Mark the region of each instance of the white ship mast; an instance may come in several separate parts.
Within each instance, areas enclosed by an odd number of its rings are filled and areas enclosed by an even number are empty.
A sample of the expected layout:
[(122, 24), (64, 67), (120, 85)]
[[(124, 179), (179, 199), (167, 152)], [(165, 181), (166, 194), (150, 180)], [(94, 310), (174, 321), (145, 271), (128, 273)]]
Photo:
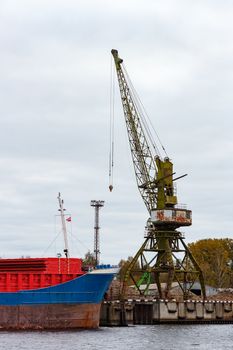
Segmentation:
[(65, 217), (64, 211), (66, 210), (63, 206), (64, 202), (62, 198), (61, 200), (61, 195), (59, 191), (58, 196), (58, 200), (60, 209), (57, 210), (60, 211), (61, 217), (62, 228), (64, 239), (65, 249), (63, 250), (65, 254), (66, 258), (69, 258), (68, 238), (67, 234), (67, 230), (66, 226)]

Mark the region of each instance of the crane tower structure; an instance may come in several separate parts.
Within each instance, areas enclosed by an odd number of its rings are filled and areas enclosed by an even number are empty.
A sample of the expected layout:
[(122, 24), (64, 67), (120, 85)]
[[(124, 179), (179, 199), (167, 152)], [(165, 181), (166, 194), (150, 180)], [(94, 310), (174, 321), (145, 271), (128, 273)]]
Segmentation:
[(203, 298), (205, 298), (205, 287), (202, 272), (199, 266), (184, 241), (183, 234), (177, 230), (179, 227), (192, 225), (192, 212), (183, 206), (178, 205), (177, 197), (175, 191), (174, 181), (186, 175), (180, 176), (174, 179), (173, 164), (167, 155), (163, 159), (159, 154), (155, 145), (151, 139), (151, 133), (146, 124), (140, 108), (137, 103), (137, 99), (127, 74), (123, 66), (123, 61), (119, 56), (117, 50), (113, 49), (112, 54), (114, 59), (121, 97), (132, 158), (138, 189), (149, 213), (149, 218), (146, 225), (146, 230), (145, 239), (141, 247), (133, 258), (126, 271), (124, 277), (122, 293), (122, 297), (124, 297), (125, 287), (131, 281), (135, 286), (141, 295), (146, 295), (151, 283), (156, 283), (158, 292), (160, 298), (169, 298), (172, 285), (172, 282), (177, 281), (183, 293), (184, 299), (187, 299), (194, 282), (199, 281)]

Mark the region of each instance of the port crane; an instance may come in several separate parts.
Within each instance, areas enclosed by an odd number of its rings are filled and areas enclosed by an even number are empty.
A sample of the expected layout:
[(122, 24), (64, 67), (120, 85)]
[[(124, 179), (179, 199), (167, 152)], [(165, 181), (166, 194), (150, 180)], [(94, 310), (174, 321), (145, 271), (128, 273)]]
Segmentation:
[(177, 180), (187, 175), (187, 174), (174, 178), (173, 164), (167, 155), (163, 159), (157, 151), (157, 147), (151, 138), (151, 134), (149, 129), (142, 114), (142, 110), (137, 102), (137, 97), (132, 86), (127, 73), (123, 65), (123, 59), (120, 58), (116, 49), (111, 50), (114, 60), (117, 75), (129, 142), (132, 159), (138, 188), (142, 198), (149, 213), (149, 218), (146, 225), (145, 239), (142, 245), (131, 261), (124, 275), (121, 295), (124, 299), (125, 290), (128, 283), (133, 283), (141, 296), (147, 296), (151, 283), (157, 284), (158, 297), (163, 298), (169, 298), (171, 294), (172, 283), (175, 282), (179, 285), (183, 293), (183, 298), (187, 299), (192, 288), (195, 282), (200, 282), (202, 297), (205, 298), (205, 286), (202, 271), (185, 243), (183, 234), (177, 230), (180, 227), (192, 225), (192, 212), (185, 207), (178, 204), (174, 183)]

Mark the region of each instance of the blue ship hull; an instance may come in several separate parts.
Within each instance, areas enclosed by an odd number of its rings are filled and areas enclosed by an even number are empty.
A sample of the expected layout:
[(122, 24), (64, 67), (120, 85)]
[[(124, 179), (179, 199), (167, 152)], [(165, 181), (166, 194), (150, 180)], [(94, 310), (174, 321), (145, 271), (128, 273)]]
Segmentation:
[(24, 329), (61, 329), (84, 328), (96, 328), (99, 324), (99, 315), (101, 302), (116, 272), (113, 268), (105, 270), (89, 273), (64, 283), (54, 286), (33, 290), (13, 292), (4, 292), (0, 293), (0, 329), (4, 330), (9, 329), (15, 330)]

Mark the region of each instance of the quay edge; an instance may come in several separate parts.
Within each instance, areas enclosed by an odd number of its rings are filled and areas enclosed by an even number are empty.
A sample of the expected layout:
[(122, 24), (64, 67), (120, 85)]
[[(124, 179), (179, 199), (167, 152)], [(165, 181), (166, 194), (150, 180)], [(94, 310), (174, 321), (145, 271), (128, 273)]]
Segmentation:
[(106, 301), (102, 303), (100, 315), (100, 326), (122, 326), (140, 324), (140, 325), (155, 324), (170, 324), (211, 323), (233, 323), (233, 301), (217, 301), (207, 300), (203, 301), (195, 300), (189, 300), (181, 302), (166, 300), (127, 300), (123, 302), (116, 300), (118, 301)]

